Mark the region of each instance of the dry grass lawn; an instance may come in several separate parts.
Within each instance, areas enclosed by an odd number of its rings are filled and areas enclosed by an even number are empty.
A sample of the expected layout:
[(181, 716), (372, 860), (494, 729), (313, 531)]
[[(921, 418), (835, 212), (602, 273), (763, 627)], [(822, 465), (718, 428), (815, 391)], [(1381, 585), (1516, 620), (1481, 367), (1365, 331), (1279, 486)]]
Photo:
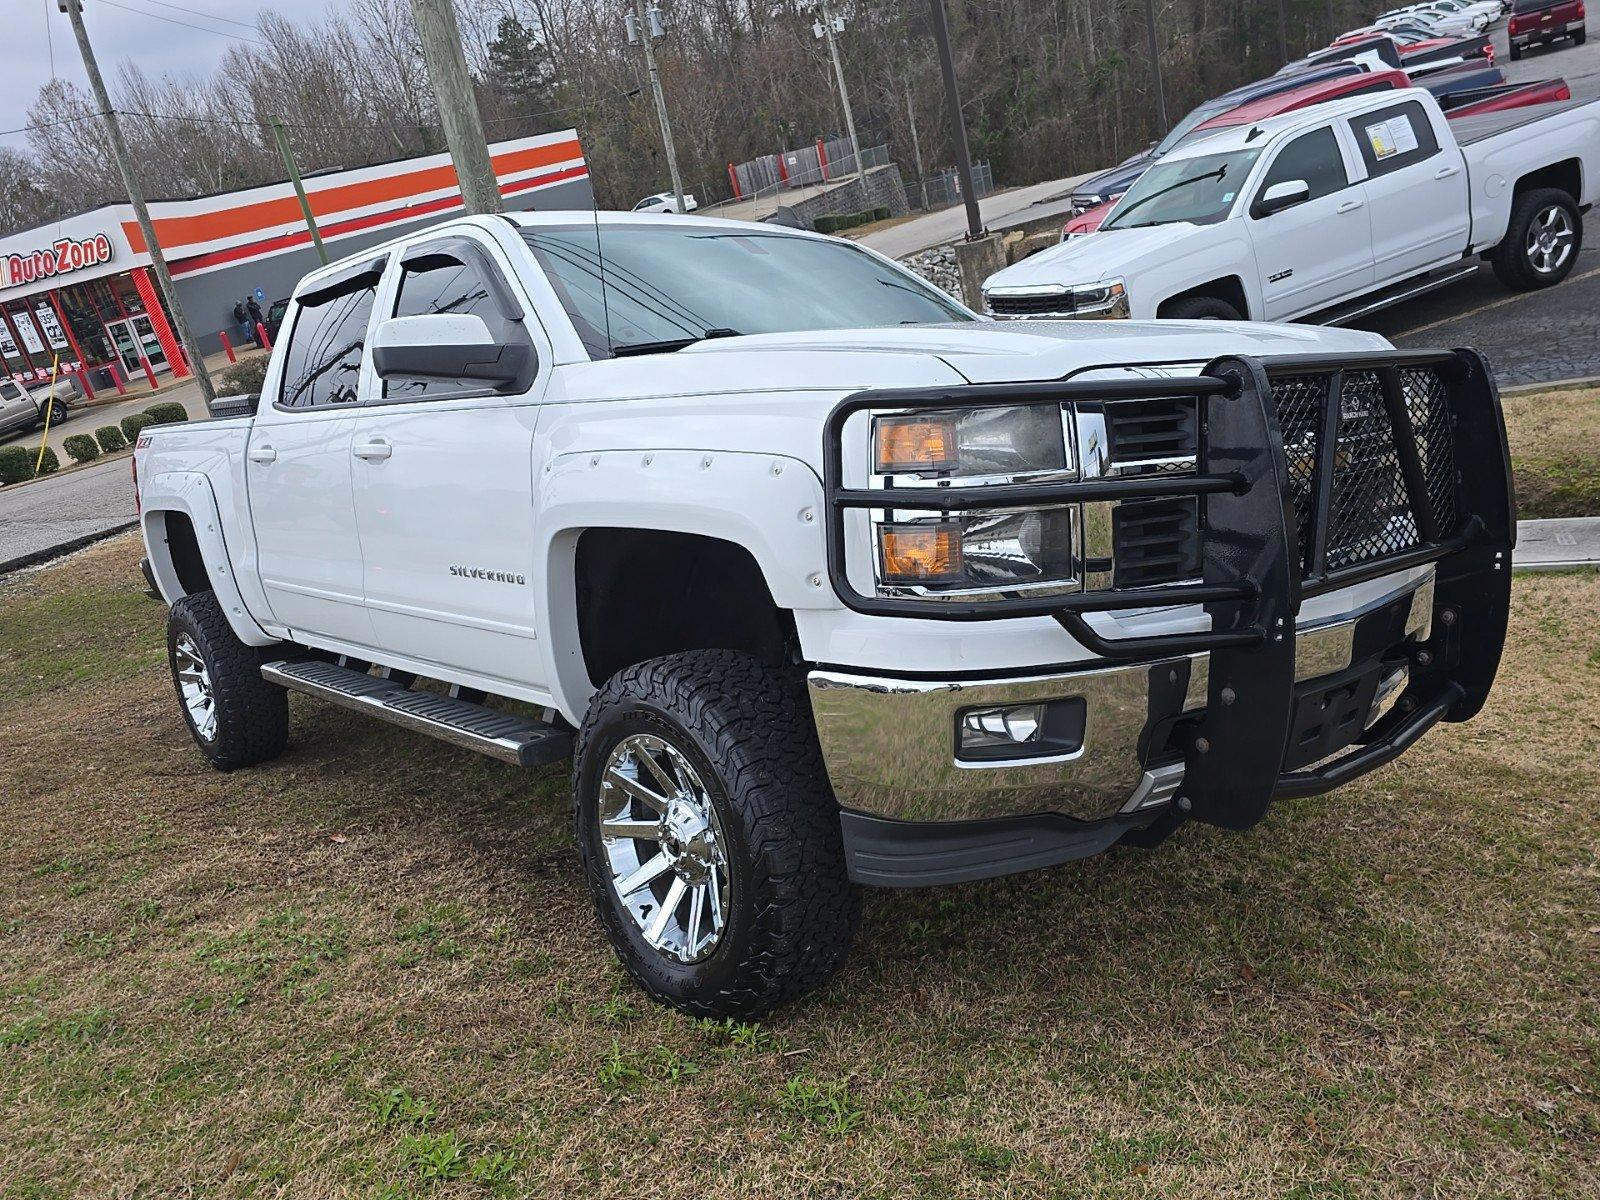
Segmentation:
[(1505, 397), (1503, 401), (1520, 517), (1527, 519), (1600, 515), (1600, 388)]
[(907, 1197), (1596, 1197), (1600, 1190), (1600, 586), (1593, 574), (1519, 579), (1510, 652), (1491, 709), (1475, 723), (1438, 730), (1407, 758), (1332, 797), (1283, 805), (1247, 836), (1192, 826), (1155, 852), (1121, 851), (1072, 867), (955, 889), (870, 894), (855, 957), (827, 992), (760, 1025), (699, 1024), (641, 1001), (604, 946), (569, 845), (563, 773), (528, 774), (296, 698), (291, 750), (275, 765), (223, 777), (203, 767), (181, 723), (163, 662), (162, 609), (138, 592), (135, 542), (122, 537), (0, 589), (0, 1195), (97, 1197), (864, 1196)]

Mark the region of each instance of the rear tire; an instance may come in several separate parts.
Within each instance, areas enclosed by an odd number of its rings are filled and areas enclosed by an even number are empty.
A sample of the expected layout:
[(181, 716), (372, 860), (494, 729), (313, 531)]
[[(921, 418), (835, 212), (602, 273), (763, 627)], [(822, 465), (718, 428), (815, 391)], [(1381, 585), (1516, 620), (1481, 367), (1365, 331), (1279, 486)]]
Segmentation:
[(1575, 46), (1583, 46), (1586, 42), (1586, 35), (1587, 33), (1586, 28), (1578, 31), (1573, 37), (1573, 42)]
[(1522, 50), (1514, 44), (1509, 47), (1509, 59), (1514, 62), (1520, 60), (1522, 56)]
[(215, 769), (224, 772), (269, 761), (282, 754), (288, 736), (288, 706), (286, 690), (264, 680), (260, 674), (261, 658), (257, 649), (246, 645), (234, 634), (214, 593), (206, 590), (183, 597), (170, 610), (167, 625), (169, 662), (180, 709), (198, 748)]
[(801, 681), (744, 653), (702, 649), (629, 666), (606, 683), (588, 708), (574, 755), (574, 821), (579, 853), (599, 918), (624, 968), (651, 997), (695, 1016), (750, 1018), (819, 988), (846, 958), (859, 914), (859, 898), (847, 875), (836, 803), (829, 787)]
[(1490, 255), (1495, 275), (1508, 287), (1520, 291), (1530, 291), (1555, 285), (1566, 278), (1576, 264), (1582, 244), (1582, 219), (1571, 196), (1561, 189), (1541, 188), (1524, 193), (1513, 206), (1505, 238)]
[(1174, 300), (1165, 305), (1160, 315), (1165, 319), (1186, 320), (1221, 320), (1236, 321), (1245, 319), (1243, 315), (1229, 303), (1218, 298), (1206, 296), (1190, 296)]

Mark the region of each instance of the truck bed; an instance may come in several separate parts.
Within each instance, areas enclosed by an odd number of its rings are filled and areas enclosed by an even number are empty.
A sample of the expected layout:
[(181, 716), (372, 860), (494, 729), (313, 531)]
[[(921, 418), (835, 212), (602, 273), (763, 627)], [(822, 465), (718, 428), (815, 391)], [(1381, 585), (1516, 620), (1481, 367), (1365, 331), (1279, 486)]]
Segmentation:
[(1476, 115), (1465, 115), (1451, 120), (1451, 127), (1460, 146), (1473, 146), (1499, 135), (1585, 108), (1593, 109), (1590, 115), (1600, 118), (1600, 99), (1573, 99), (1543, 104), (1531, 105), (1499, 112)]

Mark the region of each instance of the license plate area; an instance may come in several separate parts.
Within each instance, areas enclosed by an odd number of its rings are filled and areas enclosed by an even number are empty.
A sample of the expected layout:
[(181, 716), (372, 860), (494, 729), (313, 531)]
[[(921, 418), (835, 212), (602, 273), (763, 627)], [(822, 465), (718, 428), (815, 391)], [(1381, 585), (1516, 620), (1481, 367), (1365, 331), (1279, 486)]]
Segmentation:
[(1382, 660), (1374, 658), (1331, 676), (1325, 676), (1296, 685), (1283, 769), (1293, 771), (1332, 756), (1355, 742), (1363, 732), (1382, 674)]

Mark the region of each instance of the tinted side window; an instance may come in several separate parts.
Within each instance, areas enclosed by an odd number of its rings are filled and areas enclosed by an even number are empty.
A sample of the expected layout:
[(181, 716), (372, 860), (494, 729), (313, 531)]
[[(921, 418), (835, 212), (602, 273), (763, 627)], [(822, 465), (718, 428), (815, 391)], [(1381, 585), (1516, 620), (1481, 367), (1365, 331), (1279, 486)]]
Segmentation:
[[(417, 266), (403, 270), (394, 316), (401, 317), (441, 313), (477, 315), (484, 319), (492, 332), (505, 321), (484, 274), (488, 268), (468, 254), (455, 255), (440, 252), (429, 256)], [(482, 394), (486, 388), (483, 381), (395, 378), (385, 380), (384, 394), (387, 398), (404, 400), (452, 398), (467, 393)]]
[(356, 403), (357, 384), (375, 297), (375, 284), (369, 284), (301, 307), (294, 322), (287, 352), (282, 395), (277, 403), (287, 408), (304, 408)]
[(1274, 161), (1263, 180), (1261, 194), (1275, 184), (1295, 180), (1304, 180), (1310, 188), (1310, 198), (1314, 200), (1347, 187), (1349, 182), (1336, 137), (1330, 127), (1324, 127), (1299, 137), (1287, 144)]
[(1421, 105), (1413, 101), (1350, 118), (1349, 124), (1370, 176), (1376, 178), (1429, 158), (1440, 150), (1432, 127)]

